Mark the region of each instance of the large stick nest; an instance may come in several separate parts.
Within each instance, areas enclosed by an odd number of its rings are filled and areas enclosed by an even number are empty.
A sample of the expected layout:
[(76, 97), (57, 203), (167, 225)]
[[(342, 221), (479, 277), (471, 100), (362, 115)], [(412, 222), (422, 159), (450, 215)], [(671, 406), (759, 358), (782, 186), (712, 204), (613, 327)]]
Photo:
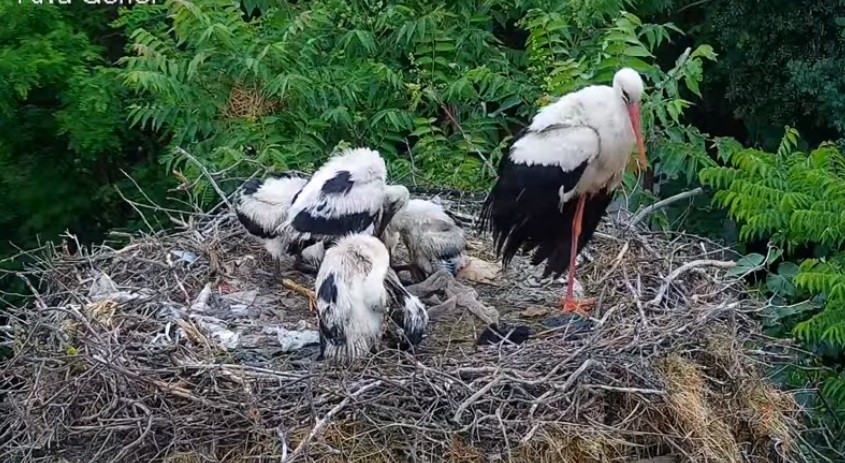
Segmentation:
[[(556, 306), (565, 289), (558, 280), (545, 279), (520, 256), (489, 285), (458, 280), (458, 287), (476, 289), (462, 295), (436, 293), (430, 333), (415, 353), (382, 347), (374, 357), (345, 366), (314, 361), (315, 347), (292, 348), (291, 339), (313, 339), (313, 321), (304, 298), (287, 290), (271, 277), (271, 261), (260, 245), (247, 238), (231, 212), (181, 219), (188, 229), (176, 233), (135, 236), (120, 250), (102, 246), (73, 254), (49, 248), (23, 274), (36, 294), (35, 304), (11, 310), (15, 354), (1, 367), (8, 394), (3, 413), (3, 461), (166, 461), (170, 462), (251, 461), (389, 462), (464, 461), (563, 462), (626, 461), (669, 455), (668, 461), (794, 461), (799, 418), (795, 401), (763, 380), (768, 343), (747, 314), (759, 306), (743, 293), (742, 281), (726, 273), (732, 265), (728, 253), (697, 237), (626, 231), (607, 221), (587, 249), (577, 275), (586, 295), (601, 300), (591, 320), (562, 316)], [(524, 344), (476, 345), (475, 340), (487, 324), (468, 311), (464, 297), (498, 310), (501, 325), (531, 325), (534, 335)], [(492, 262), (486, 238), (472, 237), (470, 254)], [(312, 287), (310, 277), (289, 273), (287, 277)], [(452, 206), (471, 217), (473, 208)]]

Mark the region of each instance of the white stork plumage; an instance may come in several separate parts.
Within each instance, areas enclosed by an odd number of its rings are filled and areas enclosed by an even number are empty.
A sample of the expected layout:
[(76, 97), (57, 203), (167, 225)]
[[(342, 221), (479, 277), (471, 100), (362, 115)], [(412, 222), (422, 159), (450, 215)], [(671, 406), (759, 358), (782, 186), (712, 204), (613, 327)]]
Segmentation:
[(482, 210), (481, 228), (492, 231), (496, 252), (501, 255), (505, 267), (520, 248), (527, 252), (535, 250), (531, 260), (533, 266), (546, 261), (544, 276), (562, 274), (568, 267), (567, 294), (561, 303), (564, 311), (576, 311), (584, 315), (584, 309), (594, 304), (595, 300), (574, 300), (573, 295), (576, 256), (591, 238), (612, 199), (613, 192), (620, 184), (634, 146), (638, 147), (640, 168), (646, 168), (645, 150), (641, 132), (639, 106), (644, 85), (638, 73), (630, 68), (623, 68), (614, 75), (612, 86), (593, 85), (565, 95), (536, 114), (530, 124), (518, 133), (508, 152), (499, 165), (499, 177), (487, 198)]
[(274, 273), (280, 273), (280, 263), (285, 254), (294, 255), (298, 265), (305, 261), (314, 266), (315, 271), (323, 251), (321, 242), (297, 240), (281, 226), (286, 220), (288, 211), (294, 198), (307, 183), (309, 179), (295, 172), (281, 172), (270, 174), (266, 179), (251, 179), (243, 183), (235, 204), (235, 209), (238, 220), (248, 233), (263, 242), (264, 246), (274, 260)]
[(404, 186), (386, 184), (386, 165), (378, 152), (364, 147), (345, 151), (333, 157), (317, 170), (295, 198), (289, 210), (285, 226), (302, 239), (314, 239), (326, 242), (326, 247), (342, 236), (359, 233), (382, 237), (384, 229), (398, 210), (405, 206), (409, 198), (409, 191)]
[[(339, 239), (347, 235), (362, 234), (381, 237), (387, 225), (397, 211), (406, 205), (410, 192), (403, 186), (386, 184), (386, 164), (378, 152), (367, 148), (346, 149), (333, 156), (316, 171), (302, 189), (294, 197), (285, 221), (280, 227), (280, 233), (292, 236), (293, 241), (306, 243), (321, 242), (323, 251), (328, 250)], [(310, 308), (314, 308), (316, 303), (313, 295), (308, 295)], [(315, 259), (322, 262), (323, 254)]]
[(394, 312), (393, 319), (398, 323), (411, 346), (421, 342), (428, 320), (428, 315), (421, 301), (406, 291), (390, 268), (387, 249), (379, 239), (371, 235), (356, 234), (340, 238), (325, 254), (315, 282), (320, 338), (320, 359), (327, 358), (349, 360), (363, 356), (372, 350), (381, 336), (384, 316), (391, 307)]
[(442, 206), (431, 201), (420, 199), (411, 199), (394, 217), (386, 228), (386, 244), (395, 246), (395, 236), (400, 236), (408, 251), (412, 276), (419, 281), (423, 280), (440, 269), (444, 269), (454, 276), (465, 264), (464, 252), (466, 245), (466, 239), (464, 231), (445, 211)]

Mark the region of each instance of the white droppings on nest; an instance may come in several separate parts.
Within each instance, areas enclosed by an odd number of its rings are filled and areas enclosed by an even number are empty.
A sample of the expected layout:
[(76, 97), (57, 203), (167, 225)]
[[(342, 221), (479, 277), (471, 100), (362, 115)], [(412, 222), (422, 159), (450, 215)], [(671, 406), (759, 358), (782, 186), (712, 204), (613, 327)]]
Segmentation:
[(281, 347), (282, 352), (288, 352), (298, 350), (309, 345), (314, 345), (319, 343), (319, 333), (315, 330), (306, 329), (306, 325), (304, 322), (297, 325), (297, 330), (289, 330), (279, 326), (265, 327), (264, 331), (268, 333), (275, 332), (278, 341)]
[(88, 298), (93, 302), (109, 301), (109, 300), (121, 303), (132, 301), (138, 299), (149, 299), (154, 293), (153, 289), (145, 288), (135, 291), (120, 290), (108, 274), (100, 271), (88, 290)]

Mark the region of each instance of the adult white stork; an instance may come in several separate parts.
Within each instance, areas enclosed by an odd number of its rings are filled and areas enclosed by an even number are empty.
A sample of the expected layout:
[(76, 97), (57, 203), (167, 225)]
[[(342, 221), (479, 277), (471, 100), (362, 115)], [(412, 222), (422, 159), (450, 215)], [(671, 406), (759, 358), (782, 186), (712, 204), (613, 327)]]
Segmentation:
[(502, 255), (504, 267), (521, 247), (526, 252), (535, 250), (531, 260), (532, 265), (546, 264), (543, 276), (559, 275), (568, 268), (567, 293), (561, 304), (564, 311), (576, 311), (581, 313), (596, 302), (592, 299), (576, 300), (572, 296), (576, 256), (591, 238), (612, 199), (613, 191), (618, 187), (635, 144), (639, 151), (640, 168), (647, 167), (640, 124), (640, 102), (644, 84), (638, 73), (631, 68), (623, 68), (614, 75), (612, 86), (593, 85), (565, 95), (536, 114), (529, 125), (520, 131), (499, 166), (499, 177), (487, 198), (482, 210), (481, 228), (492, 231), (496, 253)]
[(341, 238), (326, 252), (315, 282), (320, 338), (320, 359), (327, 358), (349, 360), (363, 356), (372, 350), (381, 336), (384, 316), (392, 306), (394, 314), (393, 318), (401, 327), (408, 343), (415, 346), (421, 342), (428, 319), (428, 315), (421, 301), (406, 291), (390, 268), (387, 249), (379, 239), (370, 235), (356, 234)]
[(287, 254), (296, 256), (296, 265), (300, 265), (305, 261), (314, 266), (315, 273), (319, 261), (322, 257), (322, 243), (313, 240), (305, 241), (296, 239), (281, 226), (286, 220), (288, 211), (295, 197), (308, 181), (307, 177), (292, 171), (270, 174), (266, 179), (251, 179), (243, 183), (235, 204), (235, 209), (238, 220), (248, 233), (262, 242), (274, 261), (274, 272), (278, 277), (281, 259)]
[(421, 281), (442, 268), (454, 276), (465, 265), (464, 252), (466, 241), (464, 230), (447, 214), (442, 206), (431, 201), (420, 199), (411, 199), (394, 217), (386, 229), (386, 245), (394, 244), (395, 236), (399, 235), (408, 250), (411, 272), (414, 279)]

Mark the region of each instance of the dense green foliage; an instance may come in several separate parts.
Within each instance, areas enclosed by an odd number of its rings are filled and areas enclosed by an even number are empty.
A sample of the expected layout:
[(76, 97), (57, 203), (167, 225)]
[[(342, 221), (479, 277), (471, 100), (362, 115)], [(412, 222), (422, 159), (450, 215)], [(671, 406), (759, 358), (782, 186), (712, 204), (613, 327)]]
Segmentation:
[(740, 2), (725, 1), (708, 9), (708, 33), (724, 52), (724, 67), (714, 76), (723, 84), (725, 99), (737, 116), (745, 121), (754, 139), (772, 146), (777, 143), (783, 125), (793, 124), (804, 133), (813, 134), (812, 143), (835, 135), (841, 138), (845, 133), (845, 118), (842, 114), (845, 104), (845, 77), (841, 71), (845, 65), (845, 44), (842, 21), (845, 14), (845, 2), (838, 0), (799, 3), (782, 0), (755, 0)]
[(766, 280), (766, 289), (774, 296), (766, 314), (773, 329), (781, 334), (793, 333), (806, 347), (820, 355), (820, 369), (794, 370), (800, 381), (820, 385), (823, 400), (820, 405), (830, 413), (839, 416), (838, 423), (845, 419), (845, 365), (840, 361), (845, 355), (845, 214), (845, 156), (836, 145), (824, 144), (807, 153), (795, 149), (798, 140), (797, 131), (789, 129), (776, 153), (744, 148), (733, 139), (718, 140), (719, 156), (727, 166), (708, 168), (701, 171), (702, 182), (717, 189), (714, 201), (726, 209), (740, 224), (740, 238), (747, 241), (766, 239), (778, 252), (773, 256), (785, 258)]
[(137, 170), (136, 166), (149, 165), (152, 143), (127, 128), (125, 102), (130, 94), (120, 84), (117, 68), (108, 67), (107, 50), (93, 38), (108, 32), (107, 10), (90, 8), (57, 8), (5, 2), (0, 7), (3, 26), (0, 30), (0, 75), (4, 79), (0, 89), (0, 184), (0, 208), (5, 212), (0, 219), (0, 249), (8, 250), (10, 240), (19, 246), (32, 247), (38, 239), (52, 239), (64, 230), (71, 230), (83, 239), (95, 238), (107, 227), (125, 224), (131, 211), (117, 196), (113, 186), (127, 180), (119, 170), (125, 170), (148, 181), (151, 190), (155, 185), (154, 178), (161, 178), (159, 170)]
[[(260, 8), (260, 17), (244, 22), (241, 11), (225, 0), (201, 2), (171, 2), (167, 7), (137, 8), (123, 18), (123, 23), (143, 26), (132, 31), (134, 55), (124, 58), (124, 82), (146, 98), (131, 110), (133, 123), (168, 134), (171, 146), (182, 146), (218, 171), (239, 163), (287, 168), (311, 169), (339, 144), (370, 145), (386, 155), (394, 181), (457, 186), (466, 189), (487, 188), (510, 134), (527, 121), (539, 105), (560, 94), (593, 83), (607, 83), (621, 66), (633, 66), (645, 75), (651, 88), (643, 108), (650, 153), (659, 173), (694, 178), (696, 166), (709, 164), (699, 132), (681, 122), (681, 115), (689, 103), (682, 94), (697, 95), (704, 61), (715, 58), (707, 45), (685, 53), (666, 71), (654, 66), (654, 51), (679, 31), (671, 25), (644, 24), (633, 14), (624, 12), (624, 1), (605, 1), (586, 9), (581, 2), (566, 2), (479, 0), (468, 2), (430, 2), (314, 1)], [(253, 160), (244, 157), (243, 146), (255, 145), (258, 154)], [(172, 30), (164, 29), (164, 14), (173, 20)], [(186, 172), (196, 174), (196, 166), (185, 165)], [(170, 166), (181, 160), (165, 155)]]

